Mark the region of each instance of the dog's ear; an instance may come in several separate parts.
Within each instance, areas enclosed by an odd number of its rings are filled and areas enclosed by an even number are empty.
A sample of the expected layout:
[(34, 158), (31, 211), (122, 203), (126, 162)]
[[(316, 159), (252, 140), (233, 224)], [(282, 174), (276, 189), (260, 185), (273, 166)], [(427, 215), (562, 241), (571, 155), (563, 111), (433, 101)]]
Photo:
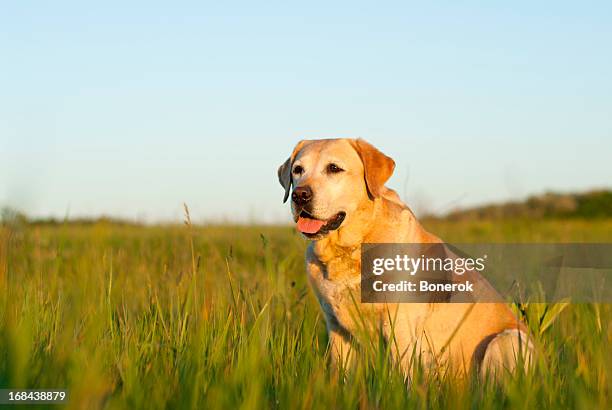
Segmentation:
[(387, 181), (391, 176), (395, 167), (395, 163), (393, 159), (387, 156), (363, 139), (352, 140), (354, 147), (362, 160), (364, 168), (364, 174), (368, 195), (373, 199), (379, 197), (382, 189)]
[(287, 201), (291, 187), (292, 182), (291, 173), (292, 168), (292, 164), (295, 158), (299, 151), (303, 148), (307, 141), (308, 140), (302, 140), (297, 143), (290, 157), (279, 167), (277, 172), (279, 181), (282, 186), (285, 190), (283, 201), (284, 204)]

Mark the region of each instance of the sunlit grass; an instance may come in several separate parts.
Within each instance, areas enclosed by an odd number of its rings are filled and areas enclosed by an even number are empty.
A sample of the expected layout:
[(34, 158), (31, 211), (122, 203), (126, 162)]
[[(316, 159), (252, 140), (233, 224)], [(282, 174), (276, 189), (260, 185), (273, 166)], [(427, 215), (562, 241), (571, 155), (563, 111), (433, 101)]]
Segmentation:
[[(609, 404), (611, 354), (610, 305), (529, 306), (526, 315), (540, 351), (533, 373), (518, 376), (499, 385), (474, 379), (462, 383), (434, 374), (417, 373), (408, 388), (402, 374), (388, 359), (388, 348), (376, 341), (359, 352), (358, 365), (340, 376), (328, 366), (327, 338), (322, 316), (305, 279), (303, 253), (306, 243), (289, 227), (176, 226), (162, 227), (121, 226), (103, 223), (89, 226), (69, 225), (0, 227), (0, 386), (26, 388), (68, 388), (71, 407), (76, 408), (281, 408), (479, 408), (494, 407), (543, 408), (606, 408)], [(578, 221), (524, 221), (456, 223), (428, 221), (426, 226), (448, 241), (537, 242), (612, 242), (612, 220)]]

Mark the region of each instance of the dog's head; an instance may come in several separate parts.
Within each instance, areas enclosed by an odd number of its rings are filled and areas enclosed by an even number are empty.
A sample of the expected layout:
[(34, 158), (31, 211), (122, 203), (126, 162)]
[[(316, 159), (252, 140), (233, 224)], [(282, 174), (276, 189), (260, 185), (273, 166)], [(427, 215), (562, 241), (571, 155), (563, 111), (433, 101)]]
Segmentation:
[(278, 169), (279, 180), (285, 191), (284, 202), (291, 196), (292, 213), (299, 231), (311, 239), (318, 239), (350, 222), (353, 214), (363, 207), (364, 203), (374, 200), (380, 196), (386, 182), (392, 174), (395, 164), (393, 160), (362, 139), (331, 139), (327, 140), (303, 140), (298, 143), (290, 156)]

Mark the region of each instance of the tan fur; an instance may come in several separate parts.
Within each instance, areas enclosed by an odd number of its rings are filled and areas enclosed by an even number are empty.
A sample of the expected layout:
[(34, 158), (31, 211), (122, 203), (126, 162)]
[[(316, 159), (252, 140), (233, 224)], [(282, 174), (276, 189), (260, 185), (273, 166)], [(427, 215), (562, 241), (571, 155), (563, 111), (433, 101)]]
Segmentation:
[[(457, 303), (403, 304), (360, 304), (360, 244), (365, 243), (433, 243), (442, 241), (425, 230), (395, 192), (384, 186), (393, 171), (394, 161), (363, 140), (336, 139), (326, 140), (301, 141), (288, 159), (279, 169), (279, 180), (286, 190), (285, 199), (292, 183), (294, 187), (306, 185), (312, 186), (314, 217), (325, 220), (343, 210), (347, 216), (339, 228), (313, 241), (308, 248), (306, 258), (309, 281), (324, 312), (334, 360), (348, 362), (353, 339), (357, 338), (363, 325), (359, 318), (366, 317), (376, 326), (382, 328), (387, 341), (394, 343), (393, 357), (400, 362), (408, 374), (411, 369), (412, 352), (416, 353), (425, 363), (450, 369), (460, 375), (466, 374), (474, 365), (483, 365), (498, 368), (503, 361), (505, 368), (516, 354), (509, 350), (516, 346), (508, 329), (525, 329), (505, 304), (491, 303), (461, 304)], [(341, 174), (330, 176), (323, 171), (329, 162), (339, 163), (344, 170)], [(304, 168), (303, 174), (292, 176), (291, 171), (297, 164)], [(297, 220), (296, 209), (292, 203), (293, 216)], [(504, 334), (503, 343), (497, 337)], [(487, 350), (490, 344), (494, 350)]]

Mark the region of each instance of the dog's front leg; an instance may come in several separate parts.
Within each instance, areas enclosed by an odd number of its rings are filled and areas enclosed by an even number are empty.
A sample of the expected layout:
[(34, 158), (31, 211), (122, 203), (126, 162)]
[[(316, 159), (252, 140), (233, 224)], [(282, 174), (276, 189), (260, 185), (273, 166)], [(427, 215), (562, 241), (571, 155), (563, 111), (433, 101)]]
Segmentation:
[(347, 369), (354, 355), (350, 335), (345, 330), (335, 327), (328, 327), (330, 353), (331, 361), (333, 366), (338, 369)]

